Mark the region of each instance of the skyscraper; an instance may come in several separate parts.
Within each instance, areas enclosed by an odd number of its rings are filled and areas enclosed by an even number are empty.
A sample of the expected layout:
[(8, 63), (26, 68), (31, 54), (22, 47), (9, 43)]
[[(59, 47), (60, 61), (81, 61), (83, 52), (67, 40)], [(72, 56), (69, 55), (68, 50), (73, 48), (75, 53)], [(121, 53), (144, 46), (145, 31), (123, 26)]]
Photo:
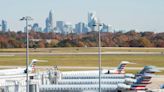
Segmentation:
[(90, 29), (90, 31), (96, 31), (95, 28), (96, 27), (92, 25), (95, 25), (97, 22), (96, 13), (94, 12), (89, 12), (88, 15), (88, 26)]
[(57, 33), (64, 33), (64, 28), (65, 22), (63, 21), (56, 21), (56, 27)]
[(38, 26), (40, 25), (38, 23), (34, 23), (32, 27), (32, 30), (38, 32), (42, 32), (42, 28)]
[(103, 23), (100, 31), (103, 32), (108, 32), (112, 31), (112, 27), (113, 26), (109, 25)]
[(64, 28), (64, 32), (61, 34), (65, 34), (74, 33), (73, 27), (71, 23), (65, 23)]
[(49, 22), (50, 28), (52, 31), (54, 27), (53, 20), (53, 14), (52, 9), (49, 13)]
[(4, 20), (2, 20), (2, 24), (1, 27), (2, 25), (2, 30), (3, 32), (7, 32), (8, 31), (7, 26), (7, 22)]
[(79, 22), (79, 23), (75, 25), (75, 33), (79, 34), (82, 33), (87, 33), (88, 31), (88, 29), (85, 23), (81, 22)]
[(49, 16), (47, 17), (45, 22), (46, 26), (44, 30), (44, 32), (47, 32), (54, 31), (54, 27), (53, 20), (54, 22), (53, 17), (52, 9), (49, 13)]

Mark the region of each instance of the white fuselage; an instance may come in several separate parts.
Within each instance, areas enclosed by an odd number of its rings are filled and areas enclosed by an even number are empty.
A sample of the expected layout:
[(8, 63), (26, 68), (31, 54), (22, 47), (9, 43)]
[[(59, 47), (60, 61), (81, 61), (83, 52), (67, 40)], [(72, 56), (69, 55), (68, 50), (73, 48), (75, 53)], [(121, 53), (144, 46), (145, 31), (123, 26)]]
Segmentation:
[[(63, 76), (64, 75), (82, 75), (95, 74), (99, 74), (99, 70), (87, 70), (85, 71), (71, 71), (61, 72)], [(112, 70), (104, 69), (100, 72), (103, 74), (119, 74), (117, 70)], [(123, 72), (122, 74), (124, 74)]]
[[(99, 86), (100, 85), (95, 84), (97, 85), (41, 85), (40, 88), (40, 92), (87, 92), (85, 91), (90, 92), (98, 92)], [(102, 92), (117, 92), (115, 91), (121, 87), (123, 89), (128, 89), (131, 87), (128, 85), (123, 84), (119, 85), (101, 85), (101, 88)]]
[[(91, 74), (99, 74), (99, 70), (88, 70), (84, 71), (70, 71), (62, 72), (63, 75), (78, 75)], [(106, 69), (104, 69), (101, 71), (103, 74), (108, 72), (108, 70)]]
[(23, 74), (25, 69), (21, 68), (23, 69), (12, 69), (0, 70), (0, 75), (8, 75), (19, 74)]
[[(78, 75), (72, 74), (61, 74), (61, 79), (98, 79), (99, 77), (99, 75), (97, 74), (86, 74), (80, 75), (76, 74)], [(112, 78), (117, 79), (132, 78), (134, 78), (134, 75), (132, 74), (101, 74), (101, 78), (104, 79), (108, 79)]]
[[(99, 82), (99, 80), (97, 79), (68, 79), (70, 80), (64, 79), (60, 79), (62, 80), (58, 80), (57, 84), (62, 84), (60, 85), (64, 84), (62, 85), (71, 84), (69, 85), (74, 84), (98, 84)], [(125, 83), (129, 83), (128, 84), (136, 82), (136, 80), (134, 79), (129, 78), (121, 79), (116, 79), (112, 78), (114, 79), (101, 79), (101, 83), (104, 84), (116, 84), (123, 83), (121, 84)]]
[[(0, 70), (0, 75), (12, 75), (25, 74), (25, 72), (26, 68), (20, 68), (16, 69), (8, 69)], [(31, 71), (31, 68), (29, 68), (29, 71)]]

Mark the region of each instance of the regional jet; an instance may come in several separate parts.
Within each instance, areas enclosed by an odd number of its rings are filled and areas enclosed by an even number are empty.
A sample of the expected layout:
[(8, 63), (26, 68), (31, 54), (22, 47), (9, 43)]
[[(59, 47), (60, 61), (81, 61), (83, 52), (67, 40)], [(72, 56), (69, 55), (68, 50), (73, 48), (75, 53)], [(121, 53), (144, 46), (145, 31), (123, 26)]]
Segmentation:
[[(12, 75), (25, 74), (27, 73), (27, 69), (25, 68), (19, 68), (17, 69), (8, 69), (0, 70), (0, 75)], [(45, 62), (42, 60), (38, 60), (34, 59), (30, 62), (32, 63), (28, 66), (28, 70), (30, 74), (31, 73), (35, 71), (35, 66), (36, 62), (43, 62), (41, 61)]]
[[(126, 74), (128, 73), (124, 74), (101, 74), (101, 78), (104, 79), (119, 79), (132, 78), (136, 78), (141, 76), (146, 73), (148, 73), (152, 74), (156, 72), (161, 72), (154, 66), (145, 66), (140, 72), (134, 75), (135, 74)], [(99, 77), (98, 73), (93, 73), (95, 74), (92, 73), (90, 74), (84, 74), (82, 75), (78, 74), (80, 75), (75, 74), (77, 75), (73, 74), (66, 74), (68, 75), (65, 74), (61, 75), (61, 79), (70, 79), (68, 80), (73, 79), (98, 79)]]
[[(102, 92), (125, 92), (129, 91), (132, 92), (130, 91), (135, 92), (133, 91), (137, 92), (140, 91), (147, 90), (146, 86), (151, 83), (150, 81), (153, 75), (151, 74), (143, 74), (143, 75), (137, 78), (135, 82), (130, 85), (124, 84), (125, 83), (112, 84), (114, 83), (110, 84), (102, 84), (101, 87)], [(97, 92), (99, 88), (99, 87), (98, 83), (94, 84), (70, 84), (60, 85), (62, 84), (54, 85), (41, 85), (39, 89), (40, 89), (40, 92), (51, 92), (49, 91), (56, 92), (86, 92), (84, 91), (93, 92)]]
[[(110, 70), (106, 69), (102, 69), (101, 72), (103, 74), (125, 74), (125, 68), (127, 64), (135, 64), (127, 61), (122, 61), (116, 69)], [(62, 72), (62, 75), (79, 75), (92, 74), (97, 74), (100, 72), (97, 70), (92, 70), (88, 71), (72, 71), (66, 72)]]

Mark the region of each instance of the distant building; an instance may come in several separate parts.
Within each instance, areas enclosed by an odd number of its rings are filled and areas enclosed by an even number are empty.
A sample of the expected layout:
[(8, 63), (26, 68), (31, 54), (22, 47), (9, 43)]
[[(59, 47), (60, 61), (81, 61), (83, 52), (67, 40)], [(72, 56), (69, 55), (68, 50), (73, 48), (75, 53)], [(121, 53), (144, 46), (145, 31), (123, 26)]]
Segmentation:
[(49, 18), (46, 18), (45, 24), (46, 26), (44, 30), (45, 33), (52, 31), (50, 29)]
[(2, 25), (2, 30), (3, 32), (7, 32), (8, 31), (7, 26), (7, 21), (3, 20), (2, 19), (2, 23), (1, 27)]
[(73, 25), (70, 23), (65, 23), (64, 28), (64, 32), (61, 34), (65, 34), (74, 33)]
[(53, 17), (53, 12), (51, 10), (49, 13), (49, 22), (50, 28), (52, 31), (54, 27), (53, 20), (54, 22)]
[(111, 26), (110, 25), (102, 24), (102, 27), (101, 32), (109, 32), (111, 28)]
[(38, 26), (40, 25), (38, 23), (34, 23), (32, 27), (32, 31), (33, 30), (37, 32), (42, 32), (42, 28)]
[(95, 28), (96, 27), (92, 25), (95, 25), (97, 22), (96, 13), (94, 12), (89, 12), (88, 15), (88, 26), (90, 29), (90, 31), (96, 31)]
[[(30, 41), (34, 42), (38, 42), (44, 40), (42, 39), (30, 39)], [(47, 43), (51, 43), (52, 40), (50, 39), (44, 39)]]
[(64, 33), (64, 29), (65, 23), (64, 21), (56, 21), (56, 32), (59, 33)]
[(79, 23), (75, 25), (75, 33), (79, 34), (82, 33), (87, 33), (88, 31), (88, 29), (85, 23), (81, 22), (79, 22)]
[(58, 33), (65, 34), (74, 33), (73, 26), (71, 23), (67, 23), (63, 21), (56, 21), (56, 25), (55, 32)]
[(44, 32), (49, 32), (54, 31), (54, 27), (53, 20), (54, 22), (53, 18), (53, 14), (51, 10), (49, 13), (49, 15), (46, 19), (45, 23), (46, 27), (45, 26)]

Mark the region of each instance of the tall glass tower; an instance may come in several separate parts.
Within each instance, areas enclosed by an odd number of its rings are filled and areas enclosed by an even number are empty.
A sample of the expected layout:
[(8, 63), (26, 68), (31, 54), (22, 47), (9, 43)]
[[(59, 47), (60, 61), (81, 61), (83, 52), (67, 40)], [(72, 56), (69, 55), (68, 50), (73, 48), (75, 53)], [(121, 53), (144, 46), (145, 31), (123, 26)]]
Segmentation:
[(49, 25), (51, 30), (53, 30), (54, 26), (53, 25), (53, 14), (52, 9), (49, 13)]
[(54, 27), (53, 20), (54, 22), (53, 18), (53, 14), (52, 9), (49, 13), (49, 16), (47, 17), (45, 22), (46, 26), (44, 30), (44, 32), (49, 32), (54, 30)]
[(4, 20), (2, 20), (2, 30), (3, 32), (7, 32), (7, 22)]
[(91, 30), (92, 31), (96, 31), (94, 26), (93, 25), (97, 23), (96, 13), (94, 12), (89, 12), (88, 15), (88, 26)]

